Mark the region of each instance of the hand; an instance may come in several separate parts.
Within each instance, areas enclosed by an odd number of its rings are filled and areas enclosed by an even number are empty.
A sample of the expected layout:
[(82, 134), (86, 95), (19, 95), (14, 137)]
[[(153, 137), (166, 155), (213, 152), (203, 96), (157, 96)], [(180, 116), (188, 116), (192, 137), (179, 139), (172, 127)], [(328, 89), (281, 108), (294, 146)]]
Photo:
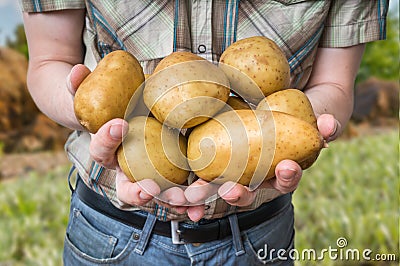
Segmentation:
[[(296, 189), (300, 181), (302, 174), (302, 170), (300, 166), (295, 162), (290, 160), (285, 160), (280, 162), (277, 166), (275, 170), (276, 177), (266, 181), (261, 187), (274, 188), (283, 194), (287, 193), (292, 192)], [(336, 120), (334, 116), (330, 114), (321, 114), (317, 119), (317, 123), (318, 129), (322, 136), (326, 142), (330, 142), (338, 137), (339, 132), (341, 132), (341, 127), (340, 123)]]
[[(91, 135), (90, 152), (93, 159), (102, 165), (107, 168), (116, 169), (116, 188), (118, 198), (124, 203), (133, 205), (142, 205), (148, 202), (156, 195), (160, 194), (160, 188), (153, 180), (145, 180), (135, 183), (130, 182), (128, 178), (124, 175), (118, 165), (115, 153), (128, 129), (128, 123), (122, 119), (113, 119), (102, 126), (97, 133)], [(70, 94), (74, 96), (81, 83), (91, 72), (87, 67), (81, 64), (78, 64), (73, 67), (67, 77), (66, 84)]]
[(75, 95), (76, 92), (79, 86), (86, 77), (91, 73), (90, 69), (86, 67), (87, 66), (80, 64), (76, 64), (78, 65), (73, 66), (66, 80), (66, 85), (71, 95)]
[(229, 181), (221, 185), (210, 183), (201, 179), (199, 179), (189, 186), (185, 191), (185, 196), (191, 204), (197, 204), (198, 208), (195, 210), (188, 210), (189, 217), (193, 220), (204, 215), (204, 210), (200, 209), (201, 205), (204, 209), (204, 202), (211, 196), (217, 194), (229, 204), (229, 205), (242, 207), (247, 206), (253, 203), (256, 197), (257, 189), (262, 188), (268, 188), (272, 189), (273, 197), (275, 197), (294, 191), (297, 187), (302, 175), (302, 169), (296, 162), (289, 160), (284, 160), (278, 164), (275, 170), (276, 177), (265, 181), (256, 189), (252, 190), (248, 187), (235, 182)]
[[(144, 180), (133, 183), (126, 177), (118, 166), (115, 156), (116, 151), (127, 131), (127, 122), (121, 119), (114, 119), (105, 124), (96, 134), (92, 135), (92, 140), (90, 146), (90, 153), (94, 159), (106, 167), (111, 168), (116, 168), (117, 172), (116, 181), (117, 197), (124, 203), (131, 205), (142, 205), (154, 199), (161, 205), (166, 207), (175, 209), (175, 211), (182, 214), (186, 212), (191, 220), (196, 221), (200, 220), (204, 216), (205, 210), (205, 200), (216, 193), (229, 204), (235, 206), (248, 206), (254, 202), (256, 195), (256, 190), (251, 191), (248, 187), (232, 182), (228, 182), (220, 186), (212, 184), (200, 179), (191, 184), (185, 191), (178, 187), (174, 187), (161, 192), (159, 186), (152, 180)], [(302, 174), (302, 169), (296, 162), (289, 160), (283, 160), (277, 166), (275, 170), (276, 177), (268, 180), (261, 184), (260, 188), (271, 188), (276, 191), (275, 196), (281, 195), (294, 191), (297, 187), (300, 181)], [(328, 141), (335, 139), (340, 125), (332, 115), (324, 114), (319, 117), (317, 121), (319, 130), (323, 137)]]
[[(245, 206), (249, 205), (254, 201), (256, 194), (256, 190), (252, 191), (247, 187), (233, 182), (228, 182), (220, 186), (210, 184), (205, 181), (200, 179), (195, 182), (184, 191), (178, 187), (174, 187), (161, 192), (159, 186), (152, 180), (144, 180), (133, 183), (126, 177), (118, 166), (115, 153), (128, 129), (127, 122), (121, 119), (113, 119), (102, 126), (96, 134), (93, 134), (90, 146), (90, 153), (94, 160), (108, 168), (115, 168), (117, 172), (116, 177), (116, 184), (117, 196), (121, 202), (132, 205), (143, 205), (156, 197), (156, 201), (160, 204), (169, 208), (173, 208), (179, 213), (187, 212), (190, 219), (197, 221), (203, 217), (205, 211), (204, 200), (217, 193), (230, 205), (239, 206)], [(275, 170), (276, 177), (266, 181), (259, 187), (266, 188), (271, 188), (277, 191), (276, 195), (284, 194), (294, 191), (297, 187), (300, 181), (302, 174), (302, 170), (296, 162), (289, 160), (284, 160), (278, 164)], [(326, 141), (330, 141), (336, 138), (339, 131), (340, 125), (332, 115), (324, 114), (319, 116), (317, 121), (319, 130)], [(72, 70), (67, 83), (71, 94), (75, 93), (78, 86), (90, 72), (84, 65), (76, 65)]]
[[(189, 202), (201, 204), (196, 210), (188, 210), (188, 214), (191, 219), (204, 215), (204, 210), (200, 210), (201, 205), (207, 198), (216, 193), (230, 205), (239, 206), (248, 206), (254, 202), (256, 195), (256, 190), (251, 190), (246, 186), (232, 182), (227, 182), (220, 186), (206, 182), (206, 181), (199, 179), (186, 189), (185, 195)], [(273, 194), (277, 196), (292, 192), (297, 188), (302, 176), (302, 169), (297, 163), (291, 160), (282, 160), (277, 166), (275, 170), (275, 177), (265, 181), (261, 184), (259, 188), (270, 188), (278, 192)], [(322, 114), (317, 120), (318, 128), (324, 139), (328, 142), (335, 139), (340, 131), (340, 124), (331, 114)]]

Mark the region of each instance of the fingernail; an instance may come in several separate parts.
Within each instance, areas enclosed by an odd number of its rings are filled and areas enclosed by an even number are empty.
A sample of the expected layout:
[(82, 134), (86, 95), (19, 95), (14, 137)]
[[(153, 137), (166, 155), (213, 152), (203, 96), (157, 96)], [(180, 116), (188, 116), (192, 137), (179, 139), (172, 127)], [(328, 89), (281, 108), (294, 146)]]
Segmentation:
[(75, 94), (74, 90), (72, 89), (71, 78), (70, 80), (71, 74), (70, 72), (66, 78), (66, 86), (69, 92), (73, 95)]
[(335, 122), (334, 126), (332, 130), (332, 132), (329, 136), (327, 140), (327, 142), (331, 141), (335, 139), (336, 139), (338, 133), (339, 123), (336, 119)]
[(332, 134), (331, 132), (330, 137), (334, 136), (337, 132), (338, 128), (338, 123), (339, 122), (335, 121), (334, 126), (332, 130)]
[(279, 177), (287, 180), (291, 180), (292, 179), (296, 176), (297, 172), (296, 170), (288, 168), (289, 169), (286, 169), (278, 171)]
[(230, 203), (234, 203), (238, 201), (239, 201), (240, 198), (238, 197), (229, 198), (225, 197), (224, 200), (229, 202)]
[(122, 138), (123, 134), (122, 129), (122, 125), (120, 124), (115, 124), (110, 127), (110, 131), (109, 132), (111, 137), (117, 140), (120, 140)]
[(142, 200), (150, 200), (152, 198), (151, 195), (148, 194), (142, 191), (142, 192), (139, 193), (139, 198)]

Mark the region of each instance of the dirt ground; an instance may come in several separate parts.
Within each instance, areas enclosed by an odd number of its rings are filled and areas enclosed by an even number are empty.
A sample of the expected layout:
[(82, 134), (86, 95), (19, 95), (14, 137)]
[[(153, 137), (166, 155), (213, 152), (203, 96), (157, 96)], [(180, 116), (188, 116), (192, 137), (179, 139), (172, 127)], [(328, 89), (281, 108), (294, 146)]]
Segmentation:
[(395, 130), (399, 131), (399, 120), (396, 118), (381, 118), (378, 120), (358, 123), (350, 122), (345, 129), (343, 133), (340, 137), (340, 139), (350, 139), (356, 137), (360, 137), (377, 134), (383, 134), (389, 131)]
[(64, 166), (70, 165), (70, 163), (66, 156), (65, 151), (59, 151), (55, 152), (49, 151), (47, 152), (26, 153), (22, 154), (6, 154), (0, 157), (0, 179), (1, 181), (9, 179), (26, 175), (31, 171), (35, 171), (40, 174), (44, 174), (49, 171), (53, 170), (59, 167)]

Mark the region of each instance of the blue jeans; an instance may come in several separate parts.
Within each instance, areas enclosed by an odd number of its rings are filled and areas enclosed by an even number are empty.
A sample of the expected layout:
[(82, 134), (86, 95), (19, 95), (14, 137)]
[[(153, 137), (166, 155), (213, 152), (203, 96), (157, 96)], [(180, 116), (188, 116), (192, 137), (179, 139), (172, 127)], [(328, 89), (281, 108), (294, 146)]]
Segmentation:
[[(142, 231), (131, 227), (102, 214), (84, 204), (75, 192), (72, 194), (70, 214), (65, 240), (63, 261), (65, 266), (90, 265), (171, 265), (177, 266), (182, 265), (222, 265), (226, 266), (235, 265), (294, 265), (292, 260), (278, 260), (271, 251), (272, 258), (266, 248), (270, 251), (289, 250), (293, 248), (294, 228), (293, 206), (290, 204), (277, 215), (261, 224), (242, 232), (237, 231), (239, 234), (220, 240), (198, 244), (173, 244), (170, 238), (151, 233), (151, 222), (147, 222)], [(147, 220), (156, 219), (151, 214)]]

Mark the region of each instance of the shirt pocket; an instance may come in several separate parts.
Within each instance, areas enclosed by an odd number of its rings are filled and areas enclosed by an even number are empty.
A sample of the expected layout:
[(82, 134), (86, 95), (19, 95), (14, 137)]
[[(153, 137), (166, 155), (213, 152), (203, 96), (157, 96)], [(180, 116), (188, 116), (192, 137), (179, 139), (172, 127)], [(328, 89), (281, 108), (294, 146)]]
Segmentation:
[(96, 35), (96, 41), (97, 49), (101, 57), (112, 51), (121, 49), (126, 50), (133, 54), (140, 61), (147, 61), (165, 57), (173, 51), (174, 43), (174, 18), (175, 12), (174, 1), (114, 1), (115, 3), (109, 4), (104, 1), (94, 0), (89, 6), (90, 10), (89, 14), (94, 31)]

